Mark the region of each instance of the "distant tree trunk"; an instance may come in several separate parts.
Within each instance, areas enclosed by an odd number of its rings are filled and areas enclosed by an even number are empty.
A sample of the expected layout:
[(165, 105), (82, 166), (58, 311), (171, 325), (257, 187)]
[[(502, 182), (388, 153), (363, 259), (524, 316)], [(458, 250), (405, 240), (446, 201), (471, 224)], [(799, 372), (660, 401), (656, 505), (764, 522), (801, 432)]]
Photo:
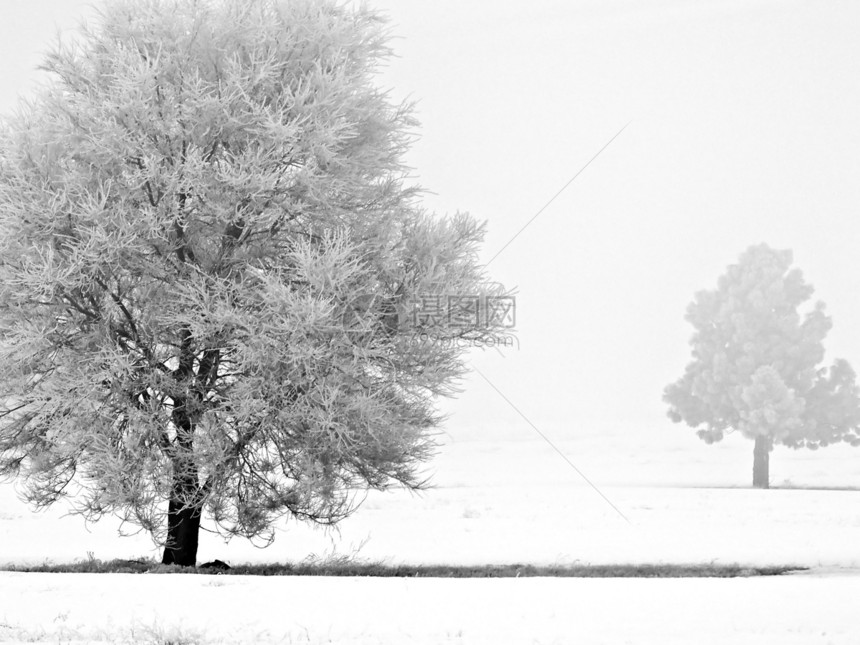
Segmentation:
[(753, 486), (756, 488), (769, 489), (769, 455), (772, 445), (772, 441), (770, 437), (758, 435), (755, 440), (754, 453)]

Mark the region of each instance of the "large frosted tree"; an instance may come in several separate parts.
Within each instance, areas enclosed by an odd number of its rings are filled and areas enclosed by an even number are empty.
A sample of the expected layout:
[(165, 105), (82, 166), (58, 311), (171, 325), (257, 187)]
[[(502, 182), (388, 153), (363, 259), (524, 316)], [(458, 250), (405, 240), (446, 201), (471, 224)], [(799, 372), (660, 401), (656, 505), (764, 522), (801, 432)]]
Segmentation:
[(38, 96), (4, 121), (0, 138), (0, 393), (0, 467), (5, 474), (22, 477), (30, 501), (44, 506), (67, 494), (78, 512), (95, 519), (109, 512), (146, 529), (164, 546), (164, 563), (194, 565), (201, 518), (228, 534), (270, 538), (273, 521), (284, 515), (330, 524), (353, 511), (355, 490), (422, 485), (417, 466), (432, 453), (436, 396), (453, 394), (464, 371), (464, 342), (439, 342), (439, 338), (485, 340), (501, 324), (479, 306), (471, 323), (453, 326), (413, 307), (451, 295), (504, 296), (500, 287), (487, 285), (476, 259), (484, 228), (466, 214), (437, 219), (421, 210), (418, 191), (408, 186), (402, 158), (416, 127), (409, 105), (396, 104), (376, 84), (376, 71), (388, 55), (385, 23), (374, 11), (328, 0), (118, 0), (107, 3), (96, 23), (50, 53), (44, 66), (52, 78)]
[(840, 441), (860, 444), (860, 397), (853, 370), (845, 360), (838, 360), (829, 368), (819, 366), (824, 358), (823, 340), (832, 325), (821, 302), (801, 313), (800, 309), (811, 297), (814, 289), (805, 282), (799, 269), (792, 268), (792, 252), (772, 249), (763, 244), (747, 249), (719, 280), (716, 289), (697, 293), (685, 316), (695, 329), (691, 342), (693, 358), (681, 379), (666, 388), (664, 397), (671, 419), (698, 429), (697, 434), (709, 444), (721, 440), (726, 432), (736, 430), (754, 441), (753, 485), (762, 488), (769, 487), (769, 456), (774, 444), (813, 449)]

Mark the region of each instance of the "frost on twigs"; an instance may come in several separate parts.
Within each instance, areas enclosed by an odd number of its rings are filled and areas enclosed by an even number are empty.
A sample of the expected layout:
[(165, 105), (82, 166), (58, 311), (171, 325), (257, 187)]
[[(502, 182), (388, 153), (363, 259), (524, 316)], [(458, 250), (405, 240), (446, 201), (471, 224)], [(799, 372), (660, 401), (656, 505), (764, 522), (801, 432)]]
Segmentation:
[[(506, 290), (488, 281), (476, 259), (485, 228), (465, 213), (442, 219), (422, 211), (418, 188), (408, 185), (402, 157), (417, 127), (410, 104), (395, 104), (372, 80), (388, 53), (384, 23), (374, 11), (333, 2), (301, 0), (118, 0), (107, 5), (96, 25), (53, 52), (43, 65), (54, 81), (0, 129), (0, 402), (0, 470), (24, 478), (31, 501), (45, 505), (72, 491), (77, 510), (93, 519), (110, 512), (149, 531), (162, 543), (179, 540), (188, 527), (195, 536), (201, 510), (227, 534), (271, 537), (270, 526), (281, 515), (331, 524), (353, 511), (356, 489), (423, 485), (415, 469), (432, 454), (436, 396), (453, 394), (464, 371), (464, 346), (415, 333), (413, 302), (429, 295), (507, 296)], [(501, 324), (487, 320), (445, 333), (474, 341), (492, 337)]]

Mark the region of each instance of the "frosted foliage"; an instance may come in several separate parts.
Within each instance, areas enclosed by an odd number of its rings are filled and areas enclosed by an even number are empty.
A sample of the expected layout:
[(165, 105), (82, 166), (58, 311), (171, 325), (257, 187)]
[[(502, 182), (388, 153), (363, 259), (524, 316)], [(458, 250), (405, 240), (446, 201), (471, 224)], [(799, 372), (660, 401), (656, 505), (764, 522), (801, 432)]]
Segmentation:
[(740, 395), (746, 407), (741, 411), (739, 427), (747, 436), (754, 437), (760, 435), (782, 440), (792, 433), (800, 431), (802, 424), (801, 416), (804, 407), (803, 401), (796, 398), (794, 391), (787, 387), (776, 370), (770, 366), (762, 366), (754, 373), (749, 384)]
[[(335, 522), (354, 509), (354, 491), (398, 483), (417, 488), (416, 466), (432, 453), (436, 396), (453, 394), (464, 371), (463, 345), (423, 340), (410, 326), (412, 301), (422, 293), (504, 295), (504, 288), (487, 282), (476, 260), (485, 229), (465, 213), (442, 219), (423, 212), (401, 159), (417, 125), (408, 104), (395, 104), (372, 81), (387, 54), (385, 23), (372, 11), (331, 2), (247, 0), (124, 0), (108, 4), (97, 24), (48, 56), (45, 66), (54, 79), (37, 99), (3, 124), (0, 145), (0, 312), (3, 418), (0, 427), (0, 468), (25, 479), (29, 499), (42, 506), (72, 492), (79, 511), (91, 517), (113, 512), (163, 538), (167, 498), (206, 510), (224, 532), (265, 537), (272, 520), (286, 513), (320, 522)], [(477, 341), (496, 332), (491, 325), (438, 332)]]
[(856, 443), (860, 424), (860, 399), (853, 369), (842, 359), (829, 368), (819, 366), (824, 357), (823, 341), (832, 324), (821, 302), (801, 310), (814, 293), (797, 268), (793, 268), (791, 251), (778, 251), (761, 244), (747, 249), (719, 280), (716, 290), (698, 292), (687, 312), (687, 319), (696, 329), (691, 341), (693, 359), (680, 380), (666, 388), (664, 399), (669, 405), (669, 417), (697, 429), (699, 436), (707, 442), (719, 441), (727, 431), (738, 430), (749, 437), (763, 436), (788, 446), (817, 448), (841, 440)]

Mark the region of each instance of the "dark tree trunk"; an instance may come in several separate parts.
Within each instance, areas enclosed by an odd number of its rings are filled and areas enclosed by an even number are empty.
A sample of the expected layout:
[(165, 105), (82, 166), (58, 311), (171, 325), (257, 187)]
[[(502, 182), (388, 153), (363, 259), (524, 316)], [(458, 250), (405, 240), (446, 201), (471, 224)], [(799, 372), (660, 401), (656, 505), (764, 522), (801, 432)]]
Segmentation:
[(772, 441), (770, 437), (758, 435), (755, 440), (753, 476), (753, 484), (754, 488), (769, 489), (769, 456), (772, 446)]
[(168, 517), (168, 532), (162, 560), (162, 564), (174, 564), (182, 566), (196, 566), (200, 520), (200, 510), (192, 506), (183, 505), (181, 501), (173, 499), (169, 502)]
[(198, 475), (198, 469), (193, 456), (193, 439), (194, 431), (192, 419), (188, 413), (188, 399), (184, 397), (174, 397), (175, 405), (172, 416), (177, 429), (176, 452), (172, 459), (173, 481), (167, 516), (168, 528), (162, 563), (184, 566), (196, 566), (202, 499)]
[[(173, 374), (178, 380), (187, 384), (186, 392), (173, 394), (172, 420), (177, 432), (172, 454), (173, 482), (167, 517), (168, 528), (162, 563), (196, 567), (199, 532), (204, 493), (199, 481), (199, 471), (194, 456), (194, 438), (195, 426), (200, 414), (200, 404), (207, 388), (217, 378), (219, 350), (205, 350), (201, 356), (196, 376), (194, 370), (195, 352), (191, 331), (186, 328), (180, 331), (181, 340), (178, 366)], [(185, 261), (185, 256), (180, 256), (181, 261)]]

